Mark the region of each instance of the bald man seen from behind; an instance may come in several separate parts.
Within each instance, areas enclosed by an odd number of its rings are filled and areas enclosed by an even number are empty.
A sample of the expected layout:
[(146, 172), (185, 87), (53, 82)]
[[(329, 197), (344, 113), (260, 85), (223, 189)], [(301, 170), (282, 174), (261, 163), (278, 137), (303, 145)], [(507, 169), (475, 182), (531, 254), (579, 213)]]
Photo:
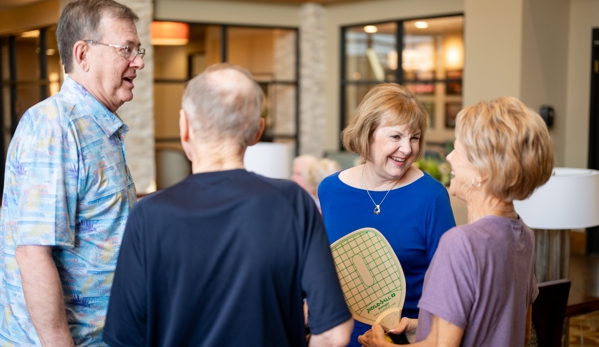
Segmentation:
[(292, 181), (271, 179), (244, 170), (243, 159), (246, 148), (258, 141), (265, 125), (261, 116), (263, 92), (247, 70), (230, 64), (212, 65), (189, 82), (183, 97), (179, 123), (183, 148), (191, 161), (193, 174), (178, 184), (143, 199), (133, 210), (127, 224), (117, 266), (103, 340), (112, 346), (306, 346), (302, 306), (304, 298), (310, 303), (311, 346), (346, 346), (353, 324), (340, 287), (320, 214), (308, 193)]

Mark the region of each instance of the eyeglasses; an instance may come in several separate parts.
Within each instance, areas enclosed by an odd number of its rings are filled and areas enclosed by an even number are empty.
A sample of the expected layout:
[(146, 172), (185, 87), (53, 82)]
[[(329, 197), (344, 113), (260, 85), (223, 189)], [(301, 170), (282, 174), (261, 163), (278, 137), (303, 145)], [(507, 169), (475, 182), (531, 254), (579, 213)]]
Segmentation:
[(124, 46), (113, 44), (107, 44), (92, 40), (82, 40), (89, 44), (97, 44), (116, 48), (119, 55), (129, 61), (133, 61), (138, 55), (143, 59), (146, 52), (145, 48), (141, 48), (133, 49), (128, 46)]

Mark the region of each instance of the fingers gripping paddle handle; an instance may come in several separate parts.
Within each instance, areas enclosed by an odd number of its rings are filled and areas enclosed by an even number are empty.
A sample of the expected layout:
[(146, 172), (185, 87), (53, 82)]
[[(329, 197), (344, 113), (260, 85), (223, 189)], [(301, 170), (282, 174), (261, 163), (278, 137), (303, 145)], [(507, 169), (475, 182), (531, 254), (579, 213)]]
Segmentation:
[(394, 329), (398, 325), (401, 318), (401, 309), (397, 307), (393, 307), (386, 310), (381, 313), (377, 318), (374, 323), (379, 324), (383, 327), (384, 331), (387, 332), (392, 329)]
[[(381, 313), (377, 319), (376, 318), (375, 324), (380, 324), (383, 328), (386, 333), (397, 326), (401, 318), (401, 309), (396, 307), (397, 308), (390, 308)], [(390, 340), (395, 344), (410, 344), (404, 332), (400, 334), (387, 334)]]

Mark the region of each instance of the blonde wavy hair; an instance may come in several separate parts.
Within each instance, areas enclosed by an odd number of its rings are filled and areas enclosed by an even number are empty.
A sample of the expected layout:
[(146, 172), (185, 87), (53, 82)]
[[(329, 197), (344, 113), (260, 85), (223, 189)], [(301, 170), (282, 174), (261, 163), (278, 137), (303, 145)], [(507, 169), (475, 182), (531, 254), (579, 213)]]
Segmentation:
[(554, 163), (554, 151), (551, 138), (546, 125), (540, 116), (535, 112), (529, 109), (518, 99), (511, 97), (504, 97), (488, 102), (480, 102), (459, 112), (456, 119), (456, 138), (463, 143), (468, 160), (475, 166), (486, 180), (485, 189), (491, 194), (508, 202), (525, 199), (531, 195), (536, 188), (547, 182), (551, 175)]

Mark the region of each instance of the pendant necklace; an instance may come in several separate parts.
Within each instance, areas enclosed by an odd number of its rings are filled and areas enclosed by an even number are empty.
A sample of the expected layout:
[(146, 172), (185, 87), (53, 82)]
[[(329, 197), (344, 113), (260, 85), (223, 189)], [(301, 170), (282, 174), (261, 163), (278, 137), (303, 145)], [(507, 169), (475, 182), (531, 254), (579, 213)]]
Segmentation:
[(376, 203), (372, 197), (367, 187), (364, 177), (365, 163), (362, 170), (362, 180), (367, 193), (371, 201), (372, 201), (375, 206), (374, 210), (374, 214), (378, 215), (381, 211), (380, 207), (384, 201), (391, 190), (396, 186), (399, 181), (399, 180), (389, 189), (379, 204), (376, 204)]

